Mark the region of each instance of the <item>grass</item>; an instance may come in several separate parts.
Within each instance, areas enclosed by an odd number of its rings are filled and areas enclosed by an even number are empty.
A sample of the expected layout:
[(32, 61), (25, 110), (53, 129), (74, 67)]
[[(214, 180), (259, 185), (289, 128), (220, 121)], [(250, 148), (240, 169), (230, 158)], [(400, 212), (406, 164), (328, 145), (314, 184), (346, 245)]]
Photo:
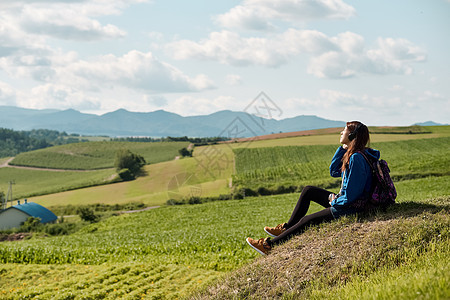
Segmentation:
[(115, 181), (115, 170), (110, 169), (82, 172), (67, 171), (63, 172), (57, 172), (41, 170), (27, 170), (12, 168), (0, 168), (0, 190), (6, 194), (8, 190), (9, 181), (14, 181), (13, 190), (13, 195), (15, 199), (28, 198), (35, 196), (54, 193), (91, 186), (101, 185)]
[(207, 278), (215, 278), (219, 272), (191, 267), (181, 268), (177, 265), (149, 263), (118, 263), (105, 265), (51, 265), (26, 265), (8, 264), (0, 266), (0, 273), (2, 277), (2, 286), (0, 290), (0, 298), (5, 299), (32, 298), (36, 297), (40, 299), (102, 299), (106, 298), (113, 299), (121, 298), (134, 299), (151, 298), (156, 299), (175, 298), (180, 294), (186, 294), (201, 284), (208, 284)]
[[(336, 145), (312, 145), (308, 146), (292, 146), (264, 148), (235, 149), (236, 161), (236, 175), (233, 175), (233, 182), (238, 185), (255, 189), (259, 187), (270, 187), (284, 185), (329, 184), (334, 181), (340, 183), (330, 177), (328, 169), (330, 162), (330, 153), (335, 153)], [(449, 175), (450, 155), (450, 137), (435, 138), (403, 141), (372, 143), (372, 147), (381, 151), (381, 158), (388, 161), (392, 176), (397, 179), (420, 177), (431, 175)]]
[[(94, 187), (35, 197), (29, 200), (45, 206), (71, 205), (101, 203), (112, 204), (134, 202), (142, 202), (148, 206), (161, 205), (171, 198), (180, 198), (192, 196), (193, 192), (203, 197), (216, 196), (230, 193), (229, 183), (235, 162), (231, 160), (222, 160), (217, 163), (211, 163), (211, 158), (205, 154), (216, 152), (203, 147), (203, 150), (197, 153), (197, 150), (194, 151), (194, 157), (175, 160), (144, 166), (145, 175), (140, 177), (133, 181), (116, 183), (111, 185)], [(189, 181), (177, 183), (174, 178), (188, 174)], [(231, 150), (224, 148), (221, 153), (232, 155)]]
[[(195, 295), (194, 299), (272, 299), (276, 298), (293, 299), (303, 298), (308, 299), (408, 299), (420, 297), (427, 299), (445, 299), (449, 297), (449, 266), (447, 257), (450, 249), (449, 230), (450, 226), (449, 210), (450, 199), (448, 195), (443, 201), (445, 206), (430, 206), (427, 212), (423, 212), (423, 206), (412, 209), (407, 206), (401, 209), (407, 214), (402, 215), (396, 210), (367, 219), (351, 217), (314, 228), (274, 249), (272, 254), (266, 257), (261, 257), (250, 264), (226, 276), (215, 284), (211, 285)], [(423, 278), (413, 276), (420, 274), (429, 275)], [(422, 208), (422, 212), (416, 212), (417, 208)], [(427, 268), (421, 269), (425, 262)], [(432, 266), (439, 266), (435, 270)]]
[[(60, 291), (60, 295), (72, 294), (78, 297), (93, 297), (101, 292), (109, 296), (125, 294), (129, 297), (134, 295), (133, 290), (145, 291), (146, 297), (151, 298), (160, 295), (170, 298), (184, 295), (193, 288), (207, 284), (225, 272), (246, 264), (257, 255), (243, 243), (246, 236), (251, 234), (262, 233), (260, 218), (272, 223), (287, 217), (287, 211), (291, 209), (296, 195), (280, 197), (253, 198), (242, 201), (232, 201), (216, 202), (192, 206), (166, 207), (139, 213), (111, 218), (101, 223), (88, 226), (83, 231), (71, 236), (30, 240), (17, 243), (0, 243), (0, 256), (2, 260), (9, 257), (8, 263), (4, 260), (0, 272), (7, 279), (2, 287), (5, 299), (39, 295), (45, 298), (53, 292)], [(29, 274), (31, 269), (40, 270), (40, 274)], [(280, 205), (285, 208), (283, 214), (277, 209)], [(123, 269), (122, 274), (114, 274)], [(249, 217), (248, 211), (254, 212)], [(313, 206), (312, 211), (318, 208)], [(113, 294), (115, 288), (117, 293)]]
[(415, 261), (405, 264), (393, 269), (385, 266), (366, 277), (357, 277), (344, 284), (340, 284), (331, 289), (311, 289), (308, 299), (326, 299), (330, 298), (337, 299), (446, 299), (450, 294), (450, 289), (448, 284), (450, 281), (450, 264), (447, 263), (450, 250), (448, 243), (437, 244), (437, 247), (428, 251), (424, 255), (420, 255), (413, 258)]
[(189, 142), (161, 142), (155, 143), (123, 142), (100, 141), (98, 142), (86, 142), (57, 146), (19, 154), (14, 159), (10, 164), (22, 166), (26, 166), (46, 168), (63, 169), (88, 170), (107, 168), (112, 168), (114, 165), (115, 154), (118, 149), (128, 149), (132, 152), (143, 156), (147, 163), (151, 164), (165, 161), (172, 160), (178, 155), (178, 150), (189, 145)]
[[(266, 140), (252, 141), (244, 143), (230, 144), (230, 147), (253, 148), (284, 146), (315, 145), (334, 145), (339, 143), (339, 130), (331, 134), (321, 134), (318, 129), (318, 134), (307, 136), (302, 136), (285, 138)], [(371, 141), (375, 143), (380, 142), (422, 139), (450, 136), (450, 126), (428, 126), (423, 129), (424, 130), (432, 133), (412, 134), (401, 134), (381, 133), (371, 134)], [(378, 127), (371, 129), (371, 131), (376, 129), (376, 132), (384, 131), (391, 132), (400, 130), (400, 128), (382, 128)], [(410, 130), (406, 127), (401, 127), (401, 131), (405, 129)]]
[[(381, 151), (402, 162), (395, 166), (400, 175), (425, 171), (429, 174), (420, 178), (406, 177), (396, 183), (399, 204), (373, 217), (346, 218), (309, 230), (304, 234), (275, 249), (279, 255), (261, 257), (244, 243), (247, 236), (257, 238), (266, 236), (261, 228), (286, 221), (298, 198), (298, 193), (263, 197), (248, 197), (242, 200), (218, 201), (196, 205), (168, 206), (144, 212), (113, 217), (91, 225), (70, 236), (41, 238), (37, 237), (19, 242), (0, 243), (0, 269), (1, 283), (0, 294), (2, 299), (33, 298), (51, 299), (106, 298), (153, 299), (186, 297), (235, 299), (246, 298), (327, 298), (335, 296), (342, 299), (379, 297), (404, 299), (417, 298), (449, 298), (448, 286), (449, 220), (450, 188), (446, 154), (448, 143), (444, 141), (440, 146), (432, 147), (432, 143), (412, 140), (394, 147), (390, 155), (388, 147)], [(168, 196), (169, 182), (180, 174), (195, 174), (189, 182), (175, 186), (172, 190), (182, 197), (190, 194), (192, 186), (201, 185), (203, 193), (216, 193), (221, 189), (229, 191), (227, 184), (235, 165), (232, 148), (248, 146), (248, 144), (196, 147), (193, 157), (146, 166), (147, 175), (132, 182), (101, 186), (34, 198), (44, 204), (120, 203), (138, 200), (147, 203), (162, 203)], [(429, 134), (446, 135), (445, 129)], [(312, 205), (309, 212), (317, 211), (320, 207)], [(405, 152), (404, 147), (418, 150)], [(394, 137), (402, 137), (397, 134), (389, 134)], [(415, 138), (420, 134), (409, 134)]]
[[(29, 240), (16, 243), (0, 243), (0, 256), (3, 264), (0, 270), (2, 277), (9, 278), (3, 288), (5, 299), (43, 295), (44, 299), (52, 292), (58, 292), (61, 299), (71, 294), (77, 297), (114, 297), (119, 295), (136, 298), (145, 294), (144, 298), (161, 297), (174, 298), (186, 296), (198, 287), (213, 289), (212, 282), (217, 280), (228, 283), (222, 288), (229, 291), (236, 290), (243, 292), (240, 287), (224, 281), (222, 276), (233, 270), (240, 272), (228, 275), (247, 284), (246, 266), (260, 256), (244, 243), (247, 236), (257, 238), (265, 236), (262, 228), (266, 225), (273, 226), (288, 219), (299, 194), (282, 195), (213, 202), (198, 205), (170, 206), (134, 214), (113, 217), (99, 223), (90, 225), (79, 232), (68, 236)], [(320, 229), (310, 230), (299, 238), (314, 240), (323, 250), (317, 252), (318, 257), (312, 256), (314, 260), (328, 261), (324, 255), (332, 246), (340, 249), (355, 248), (349, 244), (333, 244), (333, 240), (326, 237), (331, 233), (335, 236), (344, 235), (350, 239), (355, 233), (380, 232), (378, 238), (363, 235), (366, 247), (377, 240), (379, 252), (394, 245), (396, 250), (413, 251), (412, 242), (418, 242), (424, 236), (427, 242), (437, 236), (433, 231), (448, 227), (448, 213), (438, 212), (450, 204), (448, 178), (435, 178), (431, 177), (399, 182), (396, 187), (401, 193), (400, 203), (385, 216), (381, 215), (378, 220), (387, 226), (379, 225), (377, 220), (360, 220), (348, 219), (332, 223)], [(396, 238), (404, 237), (403, 230), (412, 238), (405, 243), (397, 244), (397, 240), (382, 238), (391, 233), (393, 228), (400, 228), (391, 235)], [(304, 240), (293, 240), (286, 250), (288, 254), (304, 244)], [(31, 267), (41, 271), (40, 286), (34, 285), (38, 275), (27, 275)], [(292, 267), (288, 272), (293, 272), (300, 265), (292, 263), (301, 259), (291, 257), (285, 262)], [(435, 198), (430, 199), (410, 200), (429, 195), (427, 191), (432, 192)], [(264, 259), (256, 259), (263, 269), (269, 268)], [(321, 209), (316, 205), (311, 205), (310, 213)], [(318, 273), (328, 269), (326, 265), (319, 266)], [(264, 276), (258, 282), (272, 282)], [(389, 264), (389, 270), (396, 269)], [(298, 280), (295, 286), (302, 286)], [(327, 239), (328, 244), (320, 244)], [(21, 279), (13, 281), (12, 277)], [(360, 275), (352, 275), (354, 279)], [(382, 261), (383, 256), (377, 256)]]

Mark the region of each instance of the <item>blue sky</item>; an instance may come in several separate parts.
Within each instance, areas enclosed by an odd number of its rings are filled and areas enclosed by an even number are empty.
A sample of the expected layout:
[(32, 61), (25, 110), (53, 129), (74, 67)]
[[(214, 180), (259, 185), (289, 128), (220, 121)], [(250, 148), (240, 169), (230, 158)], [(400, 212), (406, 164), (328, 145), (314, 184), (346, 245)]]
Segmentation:
[(369, 125), (406, 125), (431, 120), (442, 123), (450, 123), (450, 61), (448, 53), (450, 46), (450, 0), (353, 1), (333, 0), (277, 0), (216, 1), (196, 0), (187, 1), (115, 0), (0, 0), (0, 104), (39, 109), (74, 109), (84, 112), (101, 114), (122, 108), (132, 111), (148, 112), (161, 109), (185, 116), (209, 114), (221, 110), (242, 111), (263, 90), (282, 111), (276, 118), (287, 118), (299, 115), (312, 115), (335, 120), (360, 120)]

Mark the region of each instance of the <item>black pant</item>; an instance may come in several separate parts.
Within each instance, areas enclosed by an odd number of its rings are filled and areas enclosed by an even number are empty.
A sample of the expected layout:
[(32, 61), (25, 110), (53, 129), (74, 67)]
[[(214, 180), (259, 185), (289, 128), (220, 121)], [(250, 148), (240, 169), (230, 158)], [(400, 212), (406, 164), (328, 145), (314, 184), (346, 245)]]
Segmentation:
[[(276, 245), (289, 239), (294, 235), (305, 231), (310, 226), (330, 221), (334, 219), (332, 215), (328, 198), (331, 192), (314, 186), (306, 186), (302, 191), (298, 201), (290, 218), (285, 227), (287, 230), (280, 235), (274, 238), (271, 238), (269, 242), (272, 245)], [(325, 207), (325, 209), (315, 213), (305, 216), (309, 208), (311, 200)]]

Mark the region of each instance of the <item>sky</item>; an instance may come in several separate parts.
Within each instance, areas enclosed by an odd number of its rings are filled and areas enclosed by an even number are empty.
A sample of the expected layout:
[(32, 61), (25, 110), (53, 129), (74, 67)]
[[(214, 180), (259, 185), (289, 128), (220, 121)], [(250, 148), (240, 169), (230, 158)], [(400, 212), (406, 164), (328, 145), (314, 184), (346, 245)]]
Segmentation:
[(160, 0), (0, 0), (0, 105), (39, 109), (73, 109), (87, 113), (102, 114), (122, 108), (133, 112), (152, 112), (160, 109), (186, 116), (210, 114), (222, 110), (243, 111), (263, 92), (279, 110), (274, 118), (283, 119), (301, 115), (313, 115), (339, 121), (359, 120), (368, 125), (403, 126), (431, 120), (440, 123), (450, 123), (450, 0), (345, 1), (341, 0), (234, 0), (222, 1), (192, 0), (188, 1)]

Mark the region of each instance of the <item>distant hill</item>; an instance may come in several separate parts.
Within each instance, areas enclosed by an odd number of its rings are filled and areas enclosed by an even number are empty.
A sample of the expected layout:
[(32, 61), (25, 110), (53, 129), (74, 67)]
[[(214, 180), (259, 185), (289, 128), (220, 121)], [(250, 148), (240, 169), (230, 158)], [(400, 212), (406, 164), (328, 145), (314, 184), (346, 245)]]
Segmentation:
[(146, 136), (157, 137), (178, 136), (201, 137), (223, 136), (233, 138), (239, 138), (283, 132), (287, 132), (345, 126), (345, 122), (329, 120), (313, 116), (304, 115), (280, 120), (266, 119), (245, 113), (226, 110), (207, 115), (193, 116), (184, 117), (177, 114), (159, 110), (152, 112), (132, 112), (121, 109), (101, 115), (87, 114), (71, 109), (65, 110), (37, 110), (6, 106), (0, 106), (0, 127), (17, 130), (48, 129), (87, 135), (128, 136)]
[(427, 121), (425, 122), (420, 123), (416, 123), (413, 125), (426, 126), (444, 126), (449, 124), (442, 124), (431, 121)]

